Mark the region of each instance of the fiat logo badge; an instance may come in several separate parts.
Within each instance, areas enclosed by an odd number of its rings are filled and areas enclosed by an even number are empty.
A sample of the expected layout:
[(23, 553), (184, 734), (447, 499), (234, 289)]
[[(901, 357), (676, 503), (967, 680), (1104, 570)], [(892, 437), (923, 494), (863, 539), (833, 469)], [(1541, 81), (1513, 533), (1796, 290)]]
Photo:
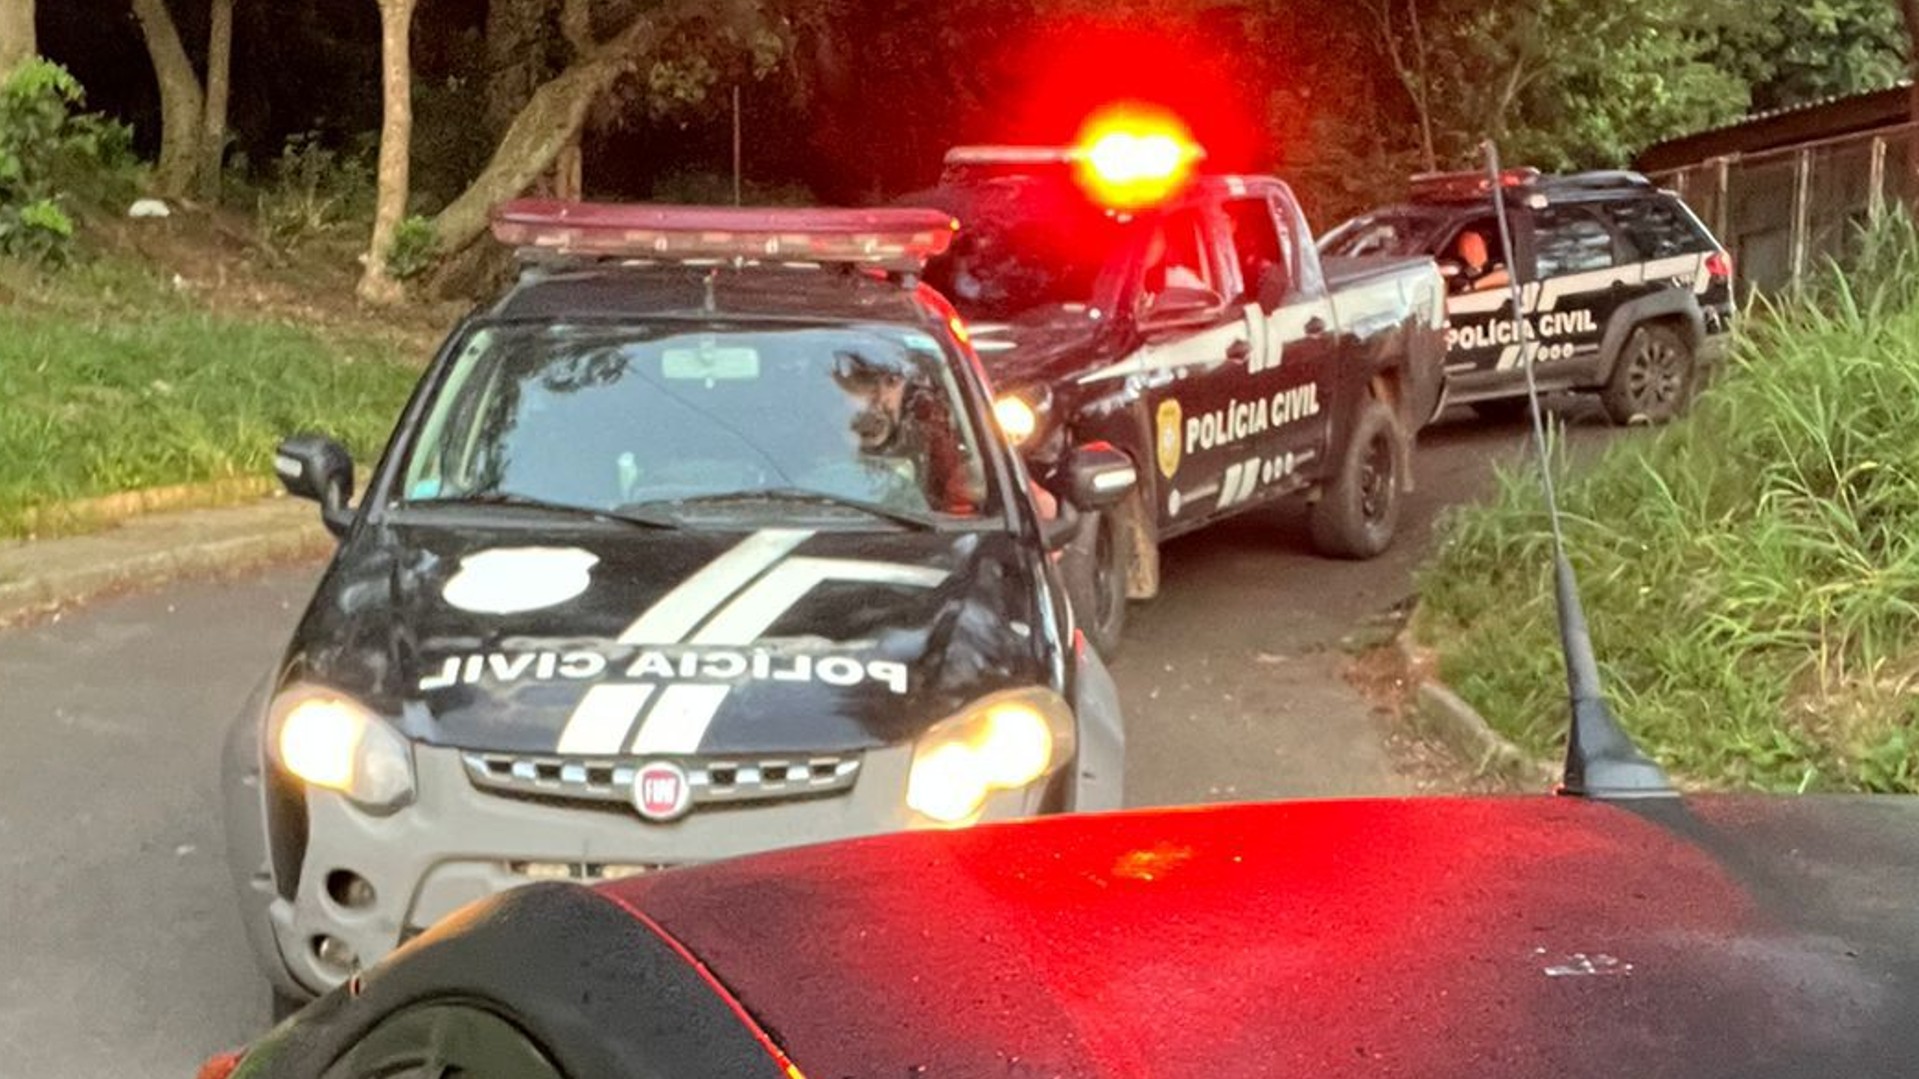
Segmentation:
[(675, 820), (685, 815), (691, 808), (692, 797), (691, 786), (687, 773), (677, 764), (666, 761), (654, 761), (641, 766), (637, 771), (633, 780), (632, 801), (639, 814), (648, 821), (663, 822)]

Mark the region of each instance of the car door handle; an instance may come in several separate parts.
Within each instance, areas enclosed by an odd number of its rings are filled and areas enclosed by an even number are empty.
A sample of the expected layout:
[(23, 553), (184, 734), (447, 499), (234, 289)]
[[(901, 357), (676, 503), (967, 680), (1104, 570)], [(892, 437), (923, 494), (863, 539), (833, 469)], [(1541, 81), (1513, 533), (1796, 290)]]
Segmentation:
[(1323, 318), (1316, 316), (1307, 321), (1302, 329), (1307, 336), (1321, 336), (1327, 331), (1327, 324)]
[(1226, 356), (1228, 360), (1237, 361), (1243, 361), (1250, 358), (1252, 351), (1249, 341), (1242, 339), (1233, 342), (1226, 350)]

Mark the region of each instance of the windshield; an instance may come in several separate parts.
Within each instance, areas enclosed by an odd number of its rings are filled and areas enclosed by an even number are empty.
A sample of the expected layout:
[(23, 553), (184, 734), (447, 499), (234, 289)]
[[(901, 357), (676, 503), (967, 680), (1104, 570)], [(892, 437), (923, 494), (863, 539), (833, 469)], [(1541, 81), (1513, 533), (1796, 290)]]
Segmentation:
[(1322, 254), (1335, 257), (1354, 257), (1374, 255), (1411, 256), (1431, 253), (1430, 248), (1448, 215), (1422, 210), (1402, 209), (1377, 212), (1350, 220), (1324, 237), (1320, 245)]
[(942, 190), (932, 200), (957, 217), (962, 226), (948, 252), (928, 265), (926, 277), (969, 320), (1010, 320), (1047, 305), (1097, 306), (1103, 276), (1123, 239), (1124, 225), (1061, 183), (1008, 178)]
[(712, 514), (737, 495), (745, 509), (787, 515), (852, 514), (866, 524), (879, 514), (858, 512), (853, 503), (932, 520), (977, 518), (989, 509), (989, 484), (975, 430), (951, 367), (929, 334), (882, 326), (672, 326), (486, 326), (474, 332), (446, 377), (406, 463), (402, 502), (517, 499), (608, 512), (640, 507)]

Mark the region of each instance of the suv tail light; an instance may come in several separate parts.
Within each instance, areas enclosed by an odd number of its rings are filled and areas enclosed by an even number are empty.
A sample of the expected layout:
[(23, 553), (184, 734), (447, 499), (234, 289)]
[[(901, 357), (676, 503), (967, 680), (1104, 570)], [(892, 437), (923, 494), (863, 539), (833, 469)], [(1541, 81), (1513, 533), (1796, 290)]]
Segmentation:
[(1712, 277), (1730, 280), (1733, 276), (1734, 268), (1732, 257), (1725, 251), (1715, 251), (1709, 255), (1706, 261), (1706, 268)]
[(218, 1054), (205, 1062), (197, 1073), (197, 1079), (227, 1079), (238, 1069), (244, 1055), (244, 1050), (236, 1050)]

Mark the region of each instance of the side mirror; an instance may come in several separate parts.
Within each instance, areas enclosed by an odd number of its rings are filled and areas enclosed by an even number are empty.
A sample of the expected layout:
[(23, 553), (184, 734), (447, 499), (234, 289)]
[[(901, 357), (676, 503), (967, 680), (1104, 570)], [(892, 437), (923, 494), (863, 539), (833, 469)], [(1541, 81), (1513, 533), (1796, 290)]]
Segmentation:
[(321, 505), (323, 522), (337, 536), (343, 536), (352, 520), (349, 504), (353, 494), (353, 465), (349, 453), (337, 441), (318, 435), (298, 435), (285, 440), (276, 448), (274, 469), (286, 490), (293, 496), (316, 501)]
[(1095, 512), (1115, 506), (1132, 491), (1138, 482), (1138, 473), (1130, 457), (1106, 442), (1094, 442), (1077, 447), (1068, 457), (1060, 472), (1065, 489), (1058, 492), (1065, 500), (1082, 511)]
[(1462, 264), (1453, 260), (1439, 260), (1437, 264), (1441, 276), (1449, 281), (1457, 278), (1463, 274), (1464, 270)]
[(1145, 314), (1148, 322), (1178, 322), (1210, 315), (1224, 306), (1224, 298), (1213, 289), (1171, 286), (1153, 296)]
[(1057, 552), (1065, 550), (1077, 541), (1089, 517), (1080, 512), (1070, 503), (1063, 501), (1059, 504), (1056, 518), (1041, 521), (1041, 538), (1044, 546), (1048, 552)]

